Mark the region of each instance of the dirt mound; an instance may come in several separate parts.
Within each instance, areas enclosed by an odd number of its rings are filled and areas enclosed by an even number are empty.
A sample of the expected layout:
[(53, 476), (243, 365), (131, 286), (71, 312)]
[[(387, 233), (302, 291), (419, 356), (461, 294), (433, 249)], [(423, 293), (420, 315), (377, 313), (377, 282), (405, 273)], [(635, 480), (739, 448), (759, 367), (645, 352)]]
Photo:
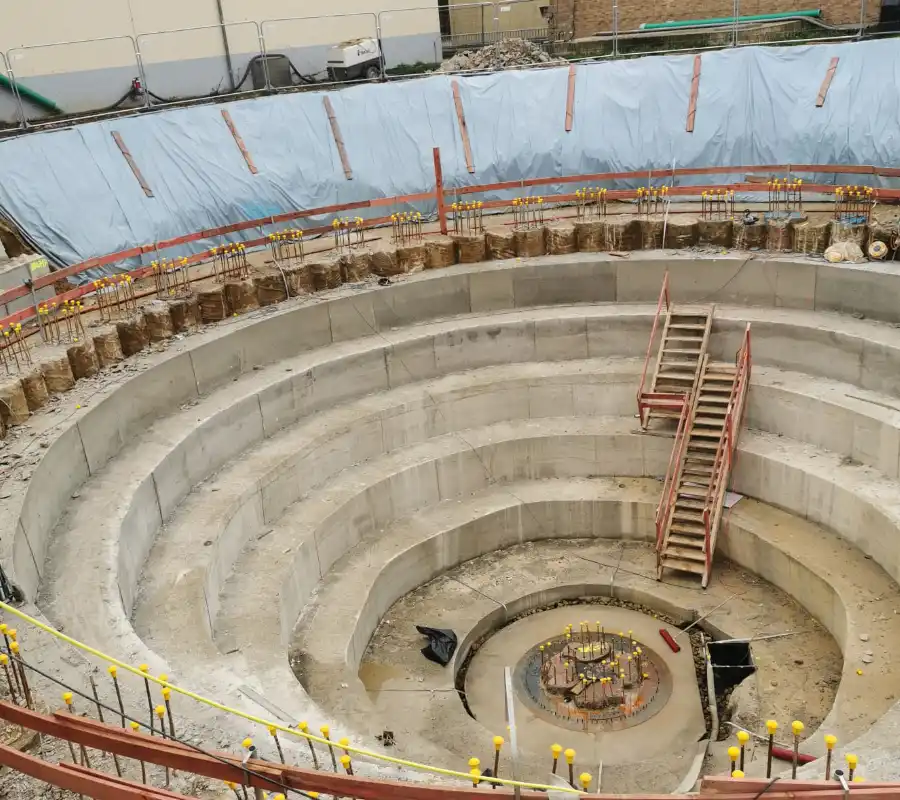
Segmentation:
[(552, 57), (537, 44), (518, 38), (511, 38), (480, 49), (460, 52), (442, 63), (437, 71), (445, 73), (472, 70), (494, 70), (518, 66), (528, 66), (541, 64), (558, 65), (565, 65), (569, 63), (562, 59)]

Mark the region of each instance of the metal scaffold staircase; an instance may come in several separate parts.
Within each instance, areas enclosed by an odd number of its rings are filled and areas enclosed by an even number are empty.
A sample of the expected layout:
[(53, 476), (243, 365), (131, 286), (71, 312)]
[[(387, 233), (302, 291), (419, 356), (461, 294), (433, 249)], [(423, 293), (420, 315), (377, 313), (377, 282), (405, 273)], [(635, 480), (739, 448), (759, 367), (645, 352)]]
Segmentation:
[[(704, 589), (708, 584), (716, 542), (745, 406), (751, 368), (750, 349), (750, 325), (746, 327), (742, 343), (733, 364), (710, 361), (707, 353), (713, 308), (682, 307), (677, 310), (669, 305), (667, 275), (664, 281), (638, 396), (639, 415), (642, 429), (646, 430), (652, 416), (678, 419), (678, 425), (656, 517), (657, 549), (657, 576), (660, 580), (666, 568), (699, 575)], [(654, 376), (648, 392), (643, 389), (658, 324), (665, 306), (666, 314)]]
[[(699, 376), (703, 357), (707, 351), (714, 306), (674, 308), (670, 303), (668, 289), (668, 273), (666, 273), (659, 299), (638, 394), (639, 415), (642, 429), (646, 429), (652, 417), (679, 419), (686, 397), (693, 392)], [(648, 392), (645, 388), (650, 360), (660, 320), (665, 310), (665, 318), (656, 363)]]

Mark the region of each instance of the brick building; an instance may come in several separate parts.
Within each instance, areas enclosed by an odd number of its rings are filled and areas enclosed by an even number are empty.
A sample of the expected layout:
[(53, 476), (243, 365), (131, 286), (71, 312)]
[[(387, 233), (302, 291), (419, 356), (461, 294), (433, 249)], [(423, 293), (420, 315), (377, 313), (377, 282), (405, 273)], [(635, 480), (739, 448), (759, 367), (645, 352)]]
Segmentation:
[[(689, 3), (682, 0), (618, 0), (619, 31), (637, 30), (642, 23), (703, 19), (715, 17), (731, 17), (734, 6), (732, 0), (693, 0)], [(821, 0), (815, 3), (808, 0), (740, 0), (740, 16), (817, 9), (821, 9), (823, 22), (835, 25), (858, 24), (864, 7), (867, 23), (878, 23), (882, 0)], [(613, 0), (551, 0), (554, 28), (562, 34), (581, 38), (613, 30)]]

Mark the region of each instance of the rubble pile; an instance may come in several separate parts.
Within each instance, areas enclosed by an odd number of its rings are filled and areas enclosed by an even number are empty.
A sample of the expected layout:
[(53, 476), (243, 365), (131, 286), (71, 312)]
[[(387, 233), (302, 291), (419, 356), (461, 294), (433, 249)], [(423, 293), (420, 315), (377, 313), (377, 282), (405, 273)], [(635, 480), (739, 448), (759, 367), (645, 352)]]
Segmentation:
[(564, 65), (568, 63), (563, 59), (555, 58), (546, 53), (539, 45), (519, 38), (511, 38), (477, 50), (469, 50), (458, 53), (441, 64), (437, 71), (444, 73), (473, 70), (495, 70), (519, 66), (546, 65)]

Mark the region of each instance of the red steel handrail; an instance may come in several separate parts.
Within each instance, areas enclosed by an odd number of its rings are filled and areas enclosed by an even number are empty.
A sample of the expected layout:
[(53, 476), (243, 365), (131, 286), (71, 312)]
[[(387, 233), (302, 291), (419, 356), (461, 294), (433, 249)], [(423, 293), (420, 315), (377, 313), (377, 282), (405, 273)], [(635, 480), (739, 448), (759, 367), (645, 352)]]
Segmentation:
[(659, 565), (666, 525), (677, 497), (677, 481), (687, 444), (689, 440), (688, 431), (689, 422), (694, 409), (694, 399), (689, 395), (685, 399), (668, 465), (660, 502), (658, 506), (655, 521), (657, 537), (656, 549), (657, 553), (657, 567)]
[[(442, 177), (439, 149), (434, 147), (435, 187), (428, 191), (392, 197), (382, 197), (309, 209), (294, 210), (267, 217), (242, 221), (150, 243), (139, 244), (122, 251), (88, 259), (36, 279), (32, 285), (35, 290), (52, 285), (55, 281), (82, 273), (89, 269), (100, 267), (195, 242), (214, 239), (232, 233), (272, 226), (301, 219), (361, 209), (392, 206), (424, 200), (436, 200), (442, 231), (446, 229), (446, 201), (477, 193), (549, 185), (619, 180), (670, 179), (674, 181), (675, 177), (740, 173), (817, 173), (841, 175), (868, 175), (884, 177), (900, 177), (900, 168), (879, 167), (871, 165), (778, 164), (705, 167), (552, 176), (451, 188), (445, 186)], [(750, 192), (761, 192), (766, 184), (755, 182), (670, 187), (669, 194), (683, 196), (699, 196), (701, 192), (724, 188)], [(0, 327), (36, 317), (35, 307), (29, 307), (0, 319)], [(16, 286), (0, 293), (0, 305), (5, 305), (16, 299), (27, 296), (30, 290), (24, 286)], [(833, 195), (833, 184), (803, 184), (807, 192)], [(876, 193), (881, 200), (900, 200), (900, 189), (880, 189)], [(635, 189), (609, 191), (608, 199), (635, 199)], [(576, 194), (545, 194), (545, 199), (560, 203), (575, 202)], [(508, 199), (482, 202), (483, 209), (508, 207)], [(65, 294), (65, 299), (74, 299), (88, 293), (90, 288), (80, 288)], [(387, 217), (366, 220), (365, 227), (384, 224), (391, 218)], [(248, 247), (266, 244), (266, 236), (243, 242)], [(305, 233), (328, 232), (327, 225), (305, 230)], [(191, 263), (207, 258), (207, 253), (189, 256)]]
[(643, 429), (644, 425), (644, 404), (642, 399), (644, 391), (645, 382), (654, 342), (658, 326), (664, 303), (667, 312), (670, 307), (669, 293), (668, 292), (669, 274), (666, 270), (664, 276), (657, 307), (652, 327), (641, 378), (637, 394), (637, 399), (640, 424)]
[(722, 434), (719, 440), (703, 510), (704, 530), (704, 545), (707, 576), (711, 565), (712, 556), (711, 549), (712, 527), (711, 517), (724, 494), (727, 482), (723, 480), (723, 476), (730, 474), (736, 442), (735, 412), (736, 408), (740, 415), (737, 421), (738, 430), (742, 421), (745, 408), (745, 398), (749, 382), (750, 366), (750, 326), (748, 323), (741, 346), (736, 357), (737, 370), (728, 405)]

